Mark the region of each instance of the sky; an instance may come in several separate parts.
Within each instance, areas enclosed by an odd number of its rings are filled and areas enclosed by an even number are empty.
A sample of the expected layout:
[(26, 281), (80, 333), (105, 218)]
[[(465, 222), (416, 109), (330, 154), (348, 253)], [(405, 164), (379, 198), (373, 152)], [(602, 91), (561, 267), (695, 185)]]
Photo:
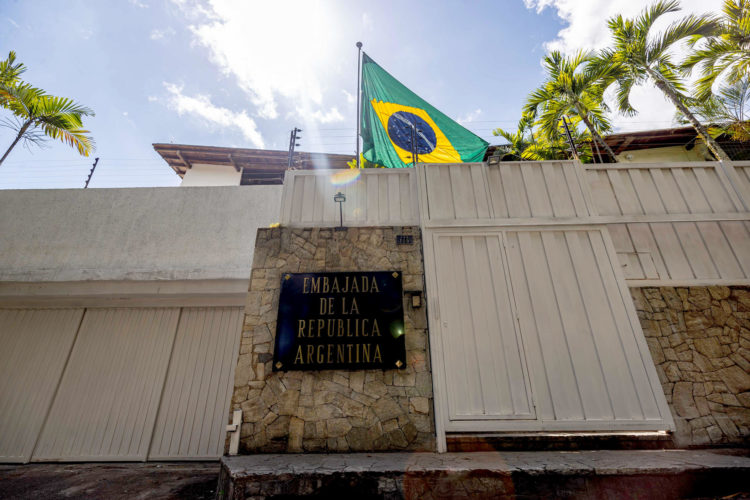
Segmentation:
[[(96, 156), (100, 160), (88, 187), (177, 186), (181, 180), (153, 149), (153, 142), (287, 150), (291, 128), (303, 128), (300, 151), (354, 154), (356, 132), (357, 40), (372, 59), (422, 98), (494, 145), (505, 142), (491, 134), (496, 127), (515, 130), (525, 97), (545, 80), (540, 61), (550, 49), (568, 53), (605, 47), (610, 41), (605, 19), (617, 14), (634, 16), (649, 3), (644, 0), (518, 0), (432, 1), (139, 0), (0, 0), (0, 58), (13, 50), (28, 69), (22, 78), (51, 94), (68, 97), (94, 110), (95, 116), (84, 121), (97, 145), (92, 157), (82, 157), (61, 142), (46, 141), (44, 149), (16, 147), (0, 168), (0, 189), (82, 188)], [(616, 132), (672, 127), (673, 108), (654, 88), (647, 86), (636, 89), (631, 99), (639, 114), (634, 117), (613, 116)], [(657, 28), (687, 13), (719, 13), (721, 0), (682, 0), (683, 12), (666, 18)], [(0, 149), (4, 152), (15, 136), (11, 130), (0, 126)], [(0, 110), (0, 120), (9, 116), (7, 110)]]

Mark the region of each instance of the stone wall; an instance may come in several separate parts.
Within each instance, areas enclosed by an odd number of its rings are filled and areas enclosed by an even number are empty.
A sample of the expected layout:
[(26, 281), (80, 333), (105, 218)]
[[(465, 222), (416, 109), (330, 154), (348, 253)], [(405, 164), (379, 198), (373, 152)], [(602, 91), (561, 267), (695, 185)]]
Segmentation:
[(683, 288), (662, 287), (658, 288), (630, 288), (655, 365), (676, 423), (675, 442), (676, 446), (698, 446), (747, 443), (750, 435), (750, 289), (746, 287), (695, 287)]
[[(431, 451), (435, 449), (432, 385), (429, 365), (426, 308), (412, 308), (405, 293), (404, 304), (407, 368), (400, 370), (343, 370), (272, 372), (271, 366), (281, 280), (283, 273), (347, 271), (401, 271), (404, 291), (424, 291), (424, 282), (420, 232), (416, 227), (349, 228), (344, 231), (322, 228), (303, 229), (277, 228), (258, 230), (233, 396), (233, 409), (243, 409), (240, 453), (265, 452), (412, 450)], [(415, 243), (408, 245), (395, 245), (396, 234), (411, 234)]]

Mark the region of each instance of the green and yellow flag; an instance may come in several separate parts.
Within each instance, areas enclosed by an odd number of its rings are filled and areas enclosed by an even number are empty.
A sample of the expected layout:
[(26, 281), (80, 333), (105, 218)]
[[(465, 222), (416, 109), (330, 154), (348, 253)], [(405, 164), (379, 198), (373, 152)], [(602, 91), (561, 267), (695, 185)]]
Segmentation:
[(442, 113), (411, 91), (379, 66), (370, 57), (363, 53), (362, 68), (362, 111), (361, 134), (363, 141), (363, 156), (370, 162), (392, 168), (400, 168), (413, 166), (412, 152), (416, 148), (419, 163), (456, 163), (482, 161), (487, 148), (488, 143)]

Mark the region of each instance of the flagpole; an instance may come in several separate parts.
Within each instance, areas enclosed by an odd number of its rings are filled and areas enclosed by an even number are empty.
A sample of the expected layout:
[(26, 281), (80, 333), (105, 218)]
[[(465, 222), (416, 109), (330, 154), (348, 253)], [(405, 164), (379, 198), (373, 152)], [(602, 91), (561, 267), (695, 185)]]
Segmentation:
[(360, 138), (361, 116), (360, 118), (361, 110), (360, 99), (361, 89), (361, 85), (360, 81), (361, 77), (361, 63), (362, 43), (357, 41), (356, 45), (358, 49), (358, 66), (357, 89), (357, 131), (355, 141), (356, 139), (356, 162), (357, 168), (361, 168), (360, 159)]

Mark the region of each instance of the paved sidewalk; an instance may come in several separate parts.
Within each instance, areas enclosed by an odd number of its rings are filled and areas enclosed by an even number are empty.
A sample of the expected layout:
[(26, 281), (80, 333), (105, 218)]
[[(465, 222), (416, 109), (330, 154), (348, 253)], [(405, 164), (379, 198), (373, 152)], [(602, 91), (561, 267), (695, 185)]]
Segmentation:
[(47, 500), (68, 499), (207, 499), (214, 499), (219, 475), (219, 462), (173, 462), (169, 463), (101, 463), (0, 465), (0, 499), (43, 499)]
[(336, 498), (356, 492), (356, 499), (440, 498), (710, 498), (731, 495), (733, 500), (750, 496), (750, 459), (746, 450), (720, 451), (698, 450), (618, 450), (613, 451), (539, 452), (492, 452), (436, 454), (430, 453), (408, 453), (304, 455), (251, 455), (223, 458), (219, 497), (235, 499), (308, 496), (312, 498)]
[(312, 498), (398, 499), (403, 498), (647, 498), (719, 498), (731, 495), (731, 500), (750, 498), (750, 460), (746, 450), (674, 450), (640, 451), (617, 451), (454, 453), (441, 455), (426, 453), (262, 455), (226, 457), (222, 460), (223, 487), (216, 492), (220, 465), (215, 462), (38, 464), (0, 465), (0, 499), (213, 499), (218, 492), (221, 498), (261, 498), (306, 496)]

